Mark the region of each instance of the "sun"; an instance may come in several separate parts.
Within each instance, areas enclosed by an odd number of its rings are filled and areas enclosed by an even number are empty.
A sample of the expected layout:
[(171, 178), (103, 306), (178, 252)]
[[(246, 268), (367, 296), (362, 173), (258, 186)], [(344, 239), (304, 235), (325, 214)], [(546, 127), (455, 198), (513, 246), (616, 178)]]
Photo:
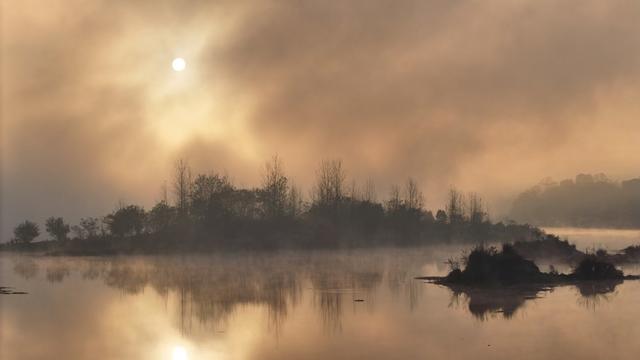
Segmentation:
[(186, 66), (186, 62), (183, 58), (179, 57), (177, 58), (175, 58), (172, 62), (172, 67), (174, 71), (179, 72), (185, 70)]
[(185, 348), (181, 346), (176, 346), (173, 348), (172, 355), (172, 360), (188, 360), (188, 356), (187, 352)]

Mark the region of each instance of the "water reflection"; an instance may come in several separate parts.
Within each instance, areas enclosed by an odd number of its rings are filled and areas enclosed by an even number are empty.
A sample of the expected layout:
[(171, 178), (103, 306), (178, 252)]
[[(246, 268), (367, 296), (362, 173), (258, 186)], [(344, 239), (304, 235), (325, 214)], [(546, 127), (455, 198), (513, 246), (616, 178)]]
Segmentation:
[[(412, 278), (420, 273), (419, 261), (409, 265), (378, 256), (309, 254), (279, 255), (258, 255), (230, 256), (217, 256), (86, 258), (42, 258), (38, 260), (45, 269), (45, 279), (52, 284), (61, 283), (75, 271), (85, 280), (97, 280), (128, 295), (137, 295), (150, 288), (165, 298), (175, 297), (177, 301), (180, 329), (185, 333), (189, 332), (194, 320), (201, 324), (207, 324), (216, 329), (224, 328), (225, 321), (238, 307), (254, 305), (266, 306), (268, 312), (270, 329), (277, 332), (289, 313), (301, 301), (303, 289), (311, 289), (311, 303), (319, 315), (323, 328), (330, 333), (342, 330), (342, 318), (345, 311), (373, 311), (376, 304), (376, 290), (384, 284), (396, 298), (406, 296), (411, 309), (415, 308), (419, 300), (421, 284)], [(19, 257), (13, 260), (15, 273), (28, 280), (36, 276), (40, 267), (32, 257)]]
[[(176, 298), (179, 327), (182, 333), (189, 334), (195, 322), (221, 331), (230, 315), (240, 307), (255, 305), (267, 307), (268, 328), (278, 334), (290, 311), (302, 300), (304, 288), (311, 290), (311, 303), (317, 314), (324, 330), (329, 333), (340, 332), (343, 327), (342, 320), (345, 311), (375, 312), (377, 294), (382, 286), (393, 300), (405, 302), (410, 312), (420, 305), (422, 292), (425, 286), (434, 286), (412, 279), (421, 273), (424, 261), (418, 258), (401, 258), (339, 254), (291, 254), (269, 255), (258, 254), (238, 256), (205, 256), (114, 258), (76, 258), (50, 259), (44, 262), (46, 280), (51, 283), (61, 283), (76, 270), (84, 280), (99, 280), (111, 288), (116, 288), (124, 294), (137, 295), (149, 288), (168, 300), (171, 296)], [(509, 319), (528, 302), (543, 297), (554, 288), (542, 286), (521, 286), (497, 289), (483, 289), (463, 287), (450, 287), (451, 296), (450, 307), (465, 308), (477, 319), (486, 320), (498, 317)], [(577, 285), (580, 304), (593, 308), (613, 295), (620, 282), (585, 282)], [(20, 257), (14, 260), (14, 272), (27, 280), (36, 277), (39, 271), (39, 264), (32, 257)]]
[(55, 265), (51, 265), (46, 268), (46, 278), (49, 282), (53, 283), (62, 282), (70, 273), (70, 269), (68, 265), (59, 261)]
[(22, 277), (27, 280), (34, 278), (39, 273), (39, 268), (37, 264), (33, 259), (29, 258), (21, 258), (20, 260), (15, 262), (13, 269), (15, 273), (19, 274)]
[(579, 304), (589, 309), (594, 310), (600, 305), (609, 301), (617, 294), (616, 287), (622, 284), (624, 280), (611, 280), (609, 281), (592, 281), (579, 283), (576, 286), (580, 295), (578, 299)]
[(616, 287), (624, 282), (621, 280), (611, 280), (609, 281), (587, 281), (569, 285), (541, 285), (535, 284), (493, 288), (452, 285), (442, 286), (449, 289), (452, 295), (450, 306), (459, 307), (466, 303), (469, 312), (476, 318), (484, 321), (501, 314), (503, 318), (508, 319), (512, 318), (518, 309), (524, 307), (527, 302), (542, 298), (548, 293), (553, 291), (556, 286), (568, 286), (575, 287), (579, 294), (578, 303), (586, 307), (593, 309), (603, 302), (608, 301), (614, 296)]
[(518, 309), (524, 306), (526, 302), (543, 297), (545, 293), (553, 291), (552, 287), (532, 285), (530, 286), (516, 286), (504, 288), (483, 288), (459, 286), (452, 286), (448, 287), (452, 294), (451, 306), (458, 306), (466, 304), (470, 313), (476, 318), (480, 320), (486, 320), (500, 314), (506, 319), (512, 318)]
[[(103, 358), (170, 359), (179, 346), (190, 359), (209, 358), (265, 359), (434, 358), (517, 358), (524, 354), (536, 354), (535, 344), (573, 344), (570, 357), (585, 358), (607, 355), (586, 339), (608, 337), (607, 333), (629, 318), (623, 337), (640, 336), (640, 328), (633, 325), (639, 317), (635, 300), (640, 292), (640, 283), (588, 283), (554, 288), (534, 287), (485, 290), (435, 286), (413, 278), (425, 274), (445, 274), (447, 269), (442, 260), (451, 256), (426, 249), (372, 251), (184, 256), (106, 257), (86, 258), (7, 256), (0, 258), (3, 283), (29, 293), (21, 296), (3, 295), (1, 311), (3, 337), (0, 341), (0, 358), (25, 359), (46, 358), (51, 348), (60, 353), (58, 358), (79, 359), (90, 357), (84, 350), (98, 348)], [(581, 324), (576, 332), (561, 331), (569, 324)], [(34, 338), (39, 339), (40, 346), (32, 346)], [(495, 356), (499, 346), (504, 356)], [(524, 356), (530, 360), (544, 357)]]

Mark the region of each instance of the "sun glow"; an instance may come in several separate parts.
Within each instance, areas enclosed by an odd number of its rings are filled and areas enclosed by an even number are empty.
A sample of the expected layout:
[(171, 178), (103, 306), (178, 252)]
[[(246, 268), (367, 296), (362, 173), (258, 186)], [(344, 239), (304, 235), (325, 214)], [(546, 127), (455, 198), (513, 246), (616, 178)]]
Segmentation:
[(175, 346), (172, 351), (172, 360), (188, 360), (188, 354), (185, 348), (181, 346)]
[(179, 72), (185, 70), (186, 66), (186, 62), (183, 58), (179, 57), (177, 58), (175, 58), (172, 62), (172, 67), (174, 71)]

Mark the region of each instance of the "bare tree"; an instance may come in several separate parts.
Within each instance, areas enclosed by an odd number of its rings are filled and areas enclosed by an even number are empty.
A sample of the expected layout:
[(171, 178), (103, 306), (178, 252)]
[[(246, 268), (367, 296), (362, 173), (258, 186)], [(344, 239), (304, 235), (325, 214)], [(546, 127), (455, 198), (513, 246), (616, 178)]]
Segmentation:
[(302, 193), (298, 187), (293, 183), (290, 184), (287, 202), (287, 214), (292, 217), (296, 217), (300, 215), (303, 211), (304, 201), (302, 195)]
[(175, 164), (174, 175), (173, 189), (176, 202), (176, 207), (181, 215), (184, 215), (188, 213), (190, 195), (191, 191), (191, 171), (187, 162), (180, 158)]
[(168, 195), (166, 179), (161, 186), (160, 190), (160, 194), (161, 198), (160, 201), (161, 201), (168, 204)]
[(376, 191), (375, 188), (375, 184), (372, 178), (368, 178), (366, 182), (364, 187), (362, 196), (364, 201), (373, 202), (377, 201)]
[(265, 164), (262, 184), (262, 188), (259, 190), (264, 212), (266, 217), (279, 217), (285, 214), (289, 189), (288, 179), (284, 174), (282, 162), (276, 154), (272, 159)]
[(423, 194), (419, 189), (417, 184), (415, 180), (409, 177), (405, 186), (405, 192), (404, 203), (408, 208), (413, 209), (422, 209), (424, 205), (424, 198)]
[(322, 206), (331, 206), (336, 207), (342, 200), (344, 196), (344, 184), (346, 177), (345, 173), (342, 167), (342, 162), (339, 160), (324, 160), (321, 164), (317, 172), (317, 181), (314, 188), (313, 197), (315, 202)]
[(402, 200), (400, 194), (400, 190), (398, 186), (396, 185), (392, 185), (390, 192), (389, 200), (387, 202), (387, 210), (391, 212), (393, 212), (397, 211), (401, 208), (402, 204)]
[(459, 191), (452, 187), (449, 192), (449, 196), (447, 206), (447, 212), (450, 224), (454, 224), (461, 223), (464, 221), (464, 207), (462, 195)]
[(356, 179), (353, 179), (350, 186), (349, 191), (349, 197), (353, 200), (361, 200), (361, 193), (355, 180)]
[(484, 208), (483, 202), (481, 198), (478, 194), (474, 193), (470, 193), (468, 196), (468, 203), (467, 208), (468, 206), (469, 221), (473, 224), (479, 224), (483, 222), (486, 216), (486, 212)]

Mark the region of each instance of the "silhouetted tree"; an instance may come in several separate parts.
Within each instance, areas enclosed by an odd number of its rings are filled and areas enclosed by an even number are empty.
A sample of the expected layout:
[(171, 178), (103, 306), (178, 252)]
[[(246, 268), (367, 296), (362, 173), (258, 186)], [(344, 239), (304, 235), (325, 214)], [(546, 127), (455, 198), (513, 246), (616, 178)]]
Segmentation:
[(225, 200), (229, 198), (224, 194), (230, 194), (234, 189), (227, 176), (215, 174), (203, 175), (197, 175), (192, 185), (191, 200), (191, 213), (195, 220), (201, 222), (208, 218), (215, 216), (212, 212), (223, 211)]
[(49, 217), (46, 221), (45, 225), (47, 233), (49, 233), (55, 240), (59, 241), (63, 241), (67, 239), (67, 236), (70, 231), (70, 226), (64, 222), (63, 218), (59, 217)]
[(111, 234), (121, 237), (131, 235), (139, 235), (143, 232), (146, 219), (146, 215), (144, 209), (135, 205), (130, 205), (121, 207), (113, 213), (105, 217), (105, 221)]
[(344, 196), (344, 184), (346, 177), (341, 160), (324, 160), (321, 164), (317, 172), (317, 177), (316, 184), (314, 188), (314, 201), (316, 205), (322, 208), (329, 208), (337, 211), (337, 209)]
[(302, 192), (300, 190), (296, 185), (292, 183), (289, 188), (289, 192), (287, 198), (287, 215), (291, 217), (297, 217), (302, 214), (304, 206), (304, 201), (302, 196)]
[(282, 163), (278, 156), (276, 155), (268, 162), (265, 165), (262, 182), (262, 186), (259, 192), (260, 201), (261, 201), (265, 217), (270, 218), (279, 218), (285, 215), (287, 204), (287, 200), (289, 189), (288, 179), (284, 174)]
[(188, 214), (190, 195), (191, 197), (191, 171), (187, 162), (181, 159), (175, 163), (173, 188), (175, 199), (176, 197), (176, 206), (180, 215), (184, 216)]
[(462, 194), (454, 188), (451, 188), (449, 192), (449, 196), (447, 204), (447, 213), (450, 224), (459, 224), (464, 222), (464, 214), (463, 201)]
[(436, 214), (435, 218), (436, 222), (441, 224), (445, 224), (448, 222), (448, 218), (447, 213), (443, 210), (439, 209)]
[(424, 198), (423, 194), (419, 189), (416, 182), (411, 178), (409, 178), (405, 186), (405, 194), (404, 203), (407, 208), (412, 209), (421, 209), (424, 205)]
[(71, 229), (77, 238), (84, 239), (89, 239), (97, 237), (99, 233), (100, 229), (99, 219), (90, 217), (86, 218), (81, 218), (79, 225), (72, 226)]
[(398, 186), (396, 185), (392, 185), (390, 192), (389, 200), (386, 203), (386, 208), (388, 212), (396, 212), (401, 208), (402, 204), (402, 200), (400, 194), (400, 190)]
[(167, 230), (171, 225), (173, 225), (176, 219), (176, 209), (165, 202), (167, 201), (162, 200), (153, 207), (149, 213), (147, 218), (147, 222), (151, 231), (155, 232), (159, 232)]
[(480, 224), (485, 221), (486, 213), (484, 209), (482, 201), (478, 194), (474, 193), (470, 193), (468, 197), (468, 204), (469, 222), (474, 225)]
[(370, 202), (376, 202), (377, 198), (374, 180), (370, 178), (369, 177), (365, 183), (365, 185), (362, 194), (362, 200)]
[(17, 225), (14, 230), (14, 234), (16, 242), (25, 243), (31, 243), (40, 234), (38, 225), (35, 223), (27, 220)]

